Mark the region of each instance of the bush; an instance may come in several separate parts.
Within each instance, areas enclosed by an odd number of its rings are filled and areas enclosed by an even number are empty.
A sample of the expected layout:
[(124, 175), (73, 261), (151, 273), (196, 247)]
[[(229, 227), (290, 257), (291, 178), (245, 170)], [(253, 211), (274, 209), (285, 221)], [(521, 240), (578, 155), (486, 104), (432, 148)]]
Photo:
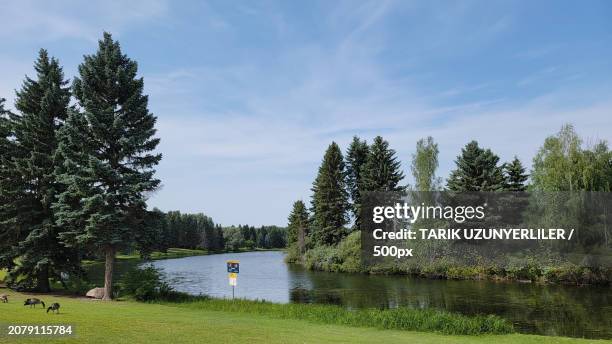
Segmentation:
[(137, 301), (145, 301), (162, 300), (174, 296), (172, 287), (162, 280), (162, 275), (154, 266), (150, 265), (141, 269), (135, 268), (124, 275), (124, 276), (120, 284), (122, 293), (133, 296)]
[(287, 247), (286, 251), (285, 262), (290, 263), (301, 263), (302, 259), (298, 248), (296, 244), (294, 244)]
[(360, 261), (361, 249), (360, 232), (356, 231), (351, 233), (340, 242), (337, 247), (331, 246), (322, 246), (316, 247), (306, 252), (304, 265), (309, 269), (336, 272), (363, 272)]

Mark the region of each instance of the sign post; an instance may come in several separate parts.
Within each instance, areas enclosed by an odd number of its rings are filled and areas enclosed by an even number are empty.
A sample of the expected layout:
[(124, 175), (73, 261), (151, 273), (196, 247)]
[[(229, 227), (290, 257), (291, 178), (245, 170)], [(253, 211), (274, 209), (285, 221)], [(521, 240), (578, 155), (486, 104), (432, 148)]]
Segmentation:
[(232, 299), (234, 299), (235, 291), (235, 287), (237, 284), (237, 278), (239, 271), (239, 261), (237, 260), (228, 260), (227, 262), (226, 260), (227, 266), (227, 270), (229, 279), (229, 283), (232, 288)]

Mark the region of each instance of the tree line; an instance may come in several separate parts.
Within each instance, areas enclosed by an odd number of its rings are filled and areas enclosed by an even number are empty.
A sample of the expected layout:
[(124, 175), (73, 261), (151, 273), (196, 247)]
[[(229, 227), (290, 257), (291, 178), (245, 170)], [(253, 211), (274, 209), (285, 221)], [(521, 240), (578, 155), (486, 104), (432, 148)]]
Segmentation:
[[(534, 158), (532, 171), (528, 175), (521, 161), (516, 156), (510, 161), (502, 163), (498, 155), (488, 148), (481, 147), (477, 141), (471, 141), (463, 147), (445, 184), (436, 173), (439, 163), (438, 159), (439, 149), (433, 138), (428, 137), (418, 141), (411, 159), (410, 170), (414, 180), (414, 186), (402, 182), (405, 176), (395, 150), (391, 149), (388, 142), (380, 136), (375, 137), (371, 144), (355, 136), (344, 154), (336, 142), (331, 143), (325, 153), (312, 187), (312, 194), (309, 208), (303, 200), (296, 201), (288, 218), (288, 229), (289, 261), (303, 261), (304, 256), (318, 247), (347, 249), (343, 245), (350, 234), (360, 229), (361, 194), (367, 191), (441, 191), (445, 190), (458, 192), (473, 191), (524, 191), (529, 190), (552, 191), (610, 191), (612, 184), (612, 152), (604, 140), (588, 147), (576, 133), (572, 125), (563, 126), (557, 134), (548, 137)], [(358, 248), (353, 247), (351, 255), (359, 255)], [(359, 240), (353, 239), (350, 245), (357, 246)]]
[(195, 214), (188, 214), (177, 211), (170, 211), (165, 213), (158, 209), (154, 209), (149, 218), (149, 222), (146, 227), (149, 232), (143, 239), (151, 242), (140, 243), (138, 238), (136, 247), (142, 256), (146, 257), (153, 251), (166, 252), (168, 248), (202, 249), (215, 252), (226, 251), (236, 251), (244, 249), (265, 249), (284, 248), (286, 244), (286, 229), (278, 226), (262, 226), (258, 227), (246, 225), (232, 226), (223, 226), (215, 223), (211, 218), (201, 213)]

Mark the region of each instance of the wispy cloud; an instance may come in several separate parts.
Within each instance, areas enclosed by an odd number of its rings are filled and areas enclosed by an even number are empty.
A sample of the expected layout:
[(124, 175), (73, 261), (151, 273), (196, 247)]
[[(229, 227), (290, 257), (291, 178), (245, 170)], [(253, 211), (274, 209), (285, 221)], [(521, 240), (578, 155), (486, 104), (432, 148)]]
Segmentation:
[[(410, 157), (417, 139), (431, 135), (440, 145), (440, 175), (446, 177), (463, 145), (474, 138), (500, 155), (506, 161), (516, 154), (528, 165), (546, 135), (554, 134), (564, 122), (574, 123), (582, 136), (612, 140), (612, 104), (605, 98), (609, 91), (605, 44), (591, 44), (591, 50), (579, 51), (564, 35), (526, 42), (535, 32), (526, 27), (519, 3), (484, 6), (477, 2), (436, 3), (391, 1), (279, 3), (184, 2), (179, 6), (167, 1), (112, 3), (13, 3), (0, 14), (0, 21), (9, 22), (0, 37), (17, 37), (36, 47), (49, 45), (78, 57), (69, 61), (68, 76), (75, 71), (81, 54), (88, 53), (103, 29), (113, 31), (138, 60), (152, 110), (159, 118), (160, 151), (165, 155), (157, 171), (165, 186), (149, 202), (165, 210), (203, 211), (222, 223), (283, 224), (295, 199), (309, 200), (311, 184), (326, 146), (333, 140), (346, 147), (355, 133), (369, 140), (380, 134), (390, 141), (408, 174)], [(13, 44), (11, 49), (0, 47), (0, 92), (12, 92), (32, 66), (21, 57), (33, 54)], [(571, 54), (590, 54), (591, 65)], [(31, 12), (28, 20), (15, 19)], [(600, 43), (602, 36), (592, 38)]]
[(98, 39), (102, 30), (118, 32), (128, 25), (145, 22), (152, 19), (158, 19), (166, 12), (168, 5), (167, 0), (138, 0), (126, 2), (117, 0), (105, 1), (90, 1), (84, 2), (63, 0), (50, 2), (44, 1), (23, 0), (4, 4), (0, 13), (0, 21), (2, 25), (0, 32), (0, 37), (10, 37), (14, 39), (25, 36), (35, 37), (39, 40), (56, 40), (66, 38), (74, 38), (94, 41)]

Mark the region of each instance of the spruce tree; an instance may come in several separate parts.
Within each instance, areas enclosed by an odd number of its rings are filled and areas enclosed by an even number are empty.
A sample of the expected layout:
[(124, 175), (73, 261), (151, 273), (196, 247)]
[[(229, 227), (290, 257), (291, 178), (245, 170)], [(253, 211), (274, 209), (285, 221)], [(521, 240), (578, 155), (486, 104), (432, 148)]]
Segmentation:
[(299, 200), (293, 204), (293, 208), (288, 218), (287, 237), (287, 241), (288, 245), (296, 245), (300, 254), (303, 254), (305, 249), (305, 239), (308, 234), (308, 213), (305, 205), (303, 201)]
[(361, 206), (360, 187), (362, 187), (362, 168), (367, 161), (369, 148), (365, 140), (361, 140), (355, 135), (346, 153), (346, 172), (347, 176), (346, 181), (348, 191), (352, 201), (351, 211), (352, 211), (355, 222), (354, 228), (357, 229), (360, 227), (360, 212)]
[[(62, 126), (67, 116), (70, 92), (57, 59), (49, 58), (48, 53), (43, 49), (35, 63), (36, 79), (26, 78), (21, 88), (17, 93), (15, 105), (21, 115), (13, 121), (16, 146), (19, 151), (13, 159), (14, 167), (22, 177), (14, 187), (20, 201), (28, 200), (26, 204), (19, 207), (15, 222), (21, 221), (20, 242), (14, 253), (19, 259), (19, 264), (9, 274), (10, 280), (20, 279), (20, 283), (47, 293), (50, 289), (49, 277), (61, 280), (61, 272), (76, 272), (80, 263), (75, 250), (66, 248), (60, 241), (59, 236), (61, 228), (55, 224), (52, 203), (61, 190), (61, 186), (56, 181), (54, 171), (59, 162), (56, 158), (56, 152), (58, 145), (58, 131)], [(23, 215), (27, 216), (27, 220), (23, 222)]]
[(146, 195), (157, 188), (160, 181), (154, 178), (154, 168), (161, 159), (161, 154), (151, 154), (160, 141), (154, 137), (156, 117), (147, 110), (148, 97), (143, 94), (143, 79), (137, 77), (137, 63), (122, 53), (118, 42), (114, 41), (109, 33), (104, 33), (97, 52), (84, 58), (84, 62), (79, 66), (79, 76), (73, 82), (74, 93), (80, 111), (71, 113), (62, 132), (62, 140), (59, 151), (64, 163), (58, 171), (58, 177), (68, 188), (59, 198), (57, 205), (59, 223), (67, 228), (62, 237), (70, 245), (86, 245), (100, 251), (105, 257), (104, 300), (111, 300), (114, 262), (117, 249), (132, 243), (145, 215), (146, 205)]
[(525, 173), (525, 169), (519, 159), (515, 156), (512, 162), (505, 164), (504, 167), (505, 177), (504, 190), (509, 191), (525, 191), (527, 187), (525, 183), (528, 178), (528, 174)]
[(460, 192), (473, 191), (498, 191), (503, 190), (504, 184), (504, 178), (502, 168), (497, 165), (500, 158), (489, 149), (480, 148), (476, 141), (471, 141), (462, 149), (462, 153), (455, 162), (457, 167), (451, 174), (447, 182), (447, 188), (452, 191)]
[(405, 187), (399, 185), (400, 181), (404, 178), (404, 174), (401, 170), (401, 162), (397, 159), (395, 150), (389, 148), (389, 143), (380, 136), (377, 136), (370, 147), (368, 155), (367, 161), (362, 167), (362, 171), (363, 185), (360, 191), (363, 193), (365, 191), (403, 191)]
[(0, 97), (0, 269), (6, 269), (10, 271), (14, 268), (15, 264), (14, 259), (16, 255), (14, 251), (20, 239), (21, 226), (27, 218), (17, 219), (16, 215), (19, 201), (19, 194), (14, 186), (19, 185), (21, 177), (16, 169), (13, 162), (18, 151), (14, 139), (13, 121), (16, 116), (4, 108), (5, 99)]
[(312, 188), (313, 193), (312, 200), (313, 227), (312, 240), (317, 245), (337, 245), (347, 233), (344, 227), (347, 223), (347, 212), (349, 208), (345, 180), (345, 167), (342, 153), (338, 145), (333, 141), (328, 148), (325, 154)]

